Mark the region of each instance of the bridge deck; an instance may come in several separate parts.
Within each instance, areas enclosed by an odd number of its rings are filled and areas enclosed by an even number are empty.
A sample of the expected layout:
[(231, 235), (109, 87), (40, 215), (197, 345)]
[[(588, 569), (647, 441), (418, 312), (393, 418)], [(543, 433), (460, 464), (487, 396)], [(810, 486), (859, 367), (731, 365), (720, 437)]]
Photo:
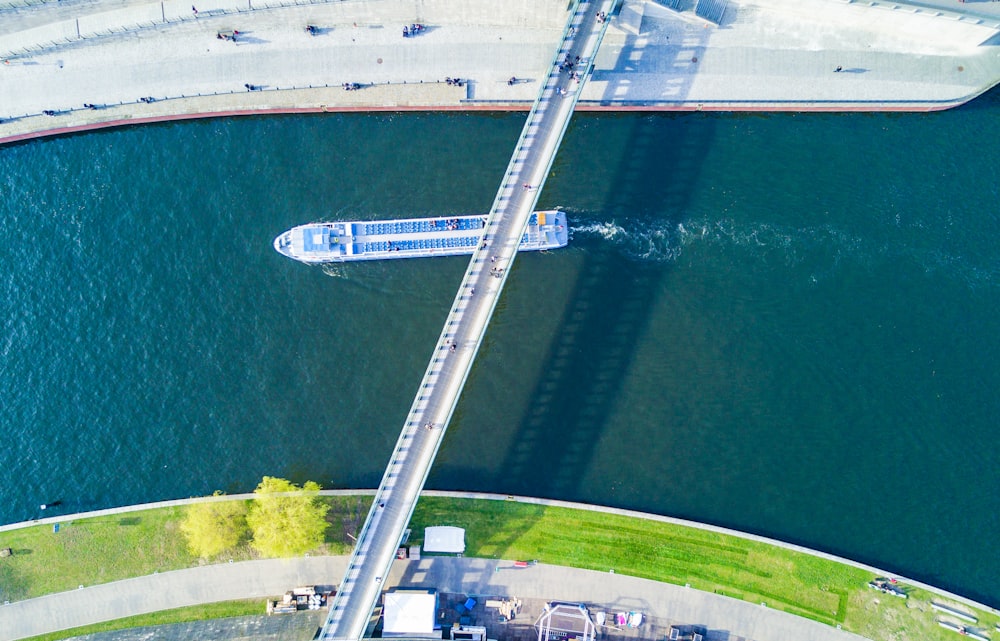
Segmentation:
[(390, 567), (467, 378), (517, 252), (519, 244), (562, 139), (604, 33), (617, 0), (578, 0), (573, 8), (559, 49), (527, 120), (486, 223), (484, 242), (472, 257), (356, 545), (347, 570), (320, 636), (326, 641), (362, 639)]

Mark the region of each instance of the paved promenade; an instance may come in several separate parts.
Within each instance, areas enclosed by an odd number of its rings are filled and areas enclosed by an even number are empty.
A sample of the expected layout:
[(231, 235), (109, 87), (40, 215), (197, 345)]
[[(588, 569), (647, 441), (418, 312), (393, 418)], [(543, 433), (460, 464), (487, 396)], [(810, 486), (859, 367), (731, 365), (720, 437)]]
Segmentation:
[(347, 556), (268, 560), (216, 565), (157, 574), (104, 584), (0, 606), (0, 641), (10, 641), (40, 634), (146, 613), (219, 601), (260, 598), (263, 613), (265, 597), (282, 595), (289, 589), (302, 585), (329, 585), (332, 577), (341, 577), (346, 567)]
[[(0, 143), (48, 132), (210, 114), (389, 109), (527, 109), (533, 100), (567, 16), (563, 0), (508, 0), (499, 11), (489, 0), (372, 0), (317, 1), (303, 6), (281, 6), (291, 0), (212, 0), (196, 3), (197, 15), (188, 1), (70, 0), (28, 6), (14, 6), (0, 11)], [(852, 2), (848, 0), (730, 0), (719, 26), (701, 19), (690, 10), (675, 12), (653, 2), (629, 0), (612, 20), (579, 109), (871, 110), (922, 110), (946, 108), (980, 94), (1000, 80), (1000, 3), (945, 0)], [(428, 27), (415, 37), (402, 38), (402, 26), (418, 22)], [(468, 80), (461, 88), (444, 83), (446, 77)], [(239, 31), (236, 41), (219, 39), (217, 34)], [(360, 83), (360, 91), (343, 91), (343, 83)], [(315, 36), (305, 32), (306, 25), (318, 26)], [(512, 75), (523, 81), (511, 86), (506, 82)]]
[[(751, 604), (677, 586), (606, 573), (540, 565), (523, 571), (512, 569), (509, 561), (438, 558), (421, 562), (398, 561), (389, 574), (385, 587), (399, 585), (436, 587), (442, 590), (478, 594), (496, 593), (527, 598), (581, 601), (610, 609), (642, 607), (647, 614), (669, 622), (699, 624), (758, 641), (792, 639), (860, 639), (824, 625)], [(0, 641), (12, 641), (37, 634), (140, 614), (219, 600), (274, 597), (297, 585), (329, 585), (341, 579), (350, 557), (342, 556), (222, 564), (145, 576), (32, 599), (0, 606)], [(424, 491), (423, 496), (492, 500), (505, 500), (593, 511), (664, 522), (719, 532), (826, 558), (870, 571), (873, 576), (895, 576), (901, 581), (966, 605), (996, 613), (995, 609), (892, 572), (768, 538), (686, 520), (614, 508), (543, 499), (479, 493)], [(1, 526), (0, 531), (207, 501), (254, 498), (252, 494), (217, 497), (203, 497), (124, 507)], [(375, 490), (326, 490), (321, 493), (330, 496), (375, 495)]]
[[(648, 616), (671, 622), (704, 625), (711, 630), (727, 630), (731, 636), (762, 641), (810, 640), (817, 641), (856, 641), (864, 638), (826, 625), (756, 605), (681, 587), (621, 575), (540, 564), (526, 569), (514, 569), (510, 561), (438, 557), (414, 561), (397, 561), (384, 586), (437, 587), (440, 591), (482, 595), (507, 595), (521, 598), (583, 602), (607, 609), (641, 610)], [(328, 585), (330, 578), (343, 576), (348, 556), (246, 562), (163, 573), (0, 606), (0, 641), (12, 641), (33, 635), (130, 615), (221, 600), (252, 598), (263, 598), (278, 595), (298, 585)], [(642, 630), (636, 639), (663, 638), (664, 630)]]
[[(460, 499), (500, 501), (515, 501), (521, 503), (611, 514), (632, 518), (673, 524), (742, 538), (830, 560), (864, 570), (875, 576), (892, 576), (900, 581), (973, 608), (1000, 614), (1000, 610), (888, 569), (873, 566), (835, 555), (774, 539), (714, 525), (666, 516), (612, 507), (541, 498), (477, 492), (438, 491), (424, 489), (420, 496)], [(251, 493), (241, 494), (198, 497), (124, 506), (83, 513), (55, 516), (0, 526), (0, 533), (40, 525), (48, 526), (78, 520), (139, 512), (145, 510), (188, 505), (193, 503), (253, 499), (255, 495)], [(323, 496), (373, 496), (377, 494), (377, 489), (353, 489), (349, 490), (322, 490), (318, 493)]]

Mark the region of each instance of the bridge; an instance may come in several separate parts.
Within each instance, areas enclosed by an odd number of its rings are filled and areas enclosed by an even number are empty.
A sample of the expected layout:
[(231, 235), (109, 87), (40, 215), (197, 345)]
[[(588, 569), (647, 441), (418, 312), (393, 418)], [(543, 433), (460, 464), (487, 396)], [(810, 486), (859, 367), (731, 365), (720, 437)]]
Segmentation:
[(574, 4), (559, 47), (530, 112), (485, 225), (483, 241), (470, 262), (352, 554), (348, 566), (319, 638), (325, 641), (355, 641), (363, 638), (395, 555), (468, 376), (517, 253), (520, 241), (570, 120), (582, 88), (593, 67), (593, 61), (618, 0), (577, 0)]

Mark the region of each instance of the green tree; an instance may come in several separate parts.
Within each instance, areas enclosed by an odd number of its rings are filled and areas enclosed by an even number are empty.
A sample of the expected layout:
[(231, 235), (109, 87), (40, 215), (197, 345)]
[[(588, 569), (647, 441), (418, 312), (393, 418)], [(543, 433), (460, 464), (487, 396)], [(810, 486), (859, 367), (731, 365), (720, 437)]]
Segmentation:
[[(246, 517), (247, 511), (245, 501), (230, 500), (197, 503), (190, 505), (180, 526), (180, 530), (185, 537), (189, 548), (192, 553), (203, 558), (210, 558), (236, 546), (247, 531)], [(220, 496), (222, 492), (216, 492), (214, 496)]]
[(320, 500), (318, 493), (320, 488), (317, 483), (309, 481), (301, 488), (287, 480), (265, 476), (255, 491), (255, 500), (246, 518), (253, 534), (251, 545), (262, 555), (268, 557), (283, 557), (300, 555), (323, 545), (327, 528), (326, 515), (330, 507)]

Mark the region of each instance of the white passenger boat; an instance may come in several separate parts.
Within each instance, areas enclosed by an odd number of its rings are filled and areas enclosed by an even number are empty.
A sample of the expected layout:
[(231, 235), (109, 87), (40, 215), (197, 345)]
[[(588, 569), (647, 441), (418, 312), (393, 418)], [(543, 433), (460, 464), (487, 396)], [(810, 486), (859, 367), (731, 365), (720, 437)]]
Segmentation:
[[(486, 223), (486, 215), (369, 221), (325, 222), (298, 226), (279, 235), (273, 242), (275, 250), (288, 257), (310, 264), (434, 256), (469, 255), (483, 242), (483, 229)], [(559, 248), (568, 244), (568, 228), (565, 212), (553, 210), (532, 213), (525, 233), (521, 240), (519, 251), (543, 250)]]

